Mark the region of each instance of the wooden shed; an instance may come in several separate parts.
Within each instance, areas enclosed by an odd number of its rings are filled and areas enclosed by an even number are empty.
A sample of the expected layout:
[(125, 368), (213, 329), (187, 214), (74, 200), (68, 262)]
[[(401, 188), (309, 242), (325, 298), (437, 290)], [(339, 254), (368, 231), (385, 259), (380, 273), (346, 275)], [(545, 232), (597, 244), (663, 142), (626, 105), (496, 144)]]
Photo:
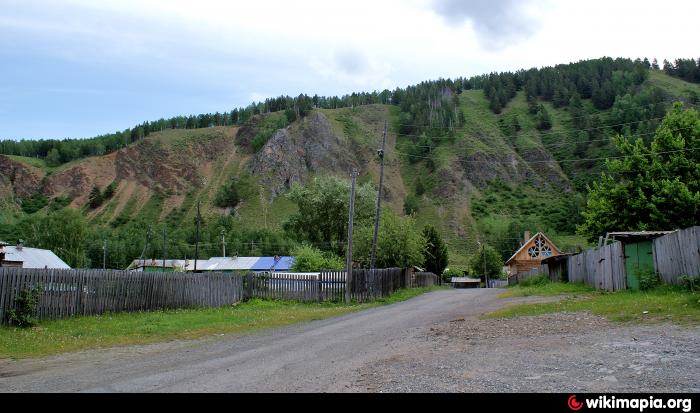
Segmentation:
[(554, 243), (546, 237), (543, 233), (540, 232), (531, 237), (526, 232), (523, 244), (506, 263), (508, 270), (508, 275), (513, 276), (522, 273), (527, 273), (540, 267), (544, 259), (563, 255)]

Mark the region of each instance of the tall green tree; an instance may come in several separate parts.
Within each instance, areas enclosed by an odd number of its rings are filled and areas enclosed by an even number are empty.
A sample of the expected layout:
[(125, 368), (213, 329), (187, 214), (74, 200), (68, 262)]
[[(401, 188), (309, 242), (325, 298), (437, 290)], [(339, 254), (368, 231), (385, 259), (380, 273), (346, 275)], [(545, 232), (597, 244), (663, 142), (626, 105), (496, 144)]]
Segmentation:
[(448, 264), (448, 251), (446, 246), (437, 230), (431, 225), (427, 225), (423, 231), (423, 236), (426, 242), (425, 259), (424, 265), (428, 271), (441, 276)]
[[(377, 245), (376, 268), (407, 268), (415, 265), (420, 266), (424, 264), (425, 256), (425, 240), (420, 231), (416, 227), (415, 220), (410, 217), (400, 217), (389, 209), (383, 209)], [(371, 222), (356, 229), (353, 238), (354, 247), (353, 254), (353, 260), (360, 263), (365, 268), (369, 267), (371, 259), (371, 247), (373, 239), (374, 227)]]
[[(307, 242), (322, 249), (344, 255), (347, 238), (348, 215), (350, 191), (350, 182), (336, 177), (320, 177), (305, 186), (296, 183), (287, 195), (289, 199), (296, 203), (298, 207), (298, 212), (290, 217), (284, 226), (285, 231), (293, 238), (301, 242)], [(377, 193), (369, 183), (356, 188), (354, 223), (357, 227), (372, 222), (375, 212), (375, 205)]]
[(486, 275), (491, 279), (500, 278), (503, 272), (503, 260), (500, 254), (491, 245), (482, 244), (477, 254), (472, 256), (469, 262), (470, 269), (473, 274), (484, 275), (484, 268), (486, 271)]
[(18, 223), (14, 233), (21, 234), (23, 240), (27, 246), (51, 250), (72, 267), (84, 268), (89, 265), (86, 255), (85, 242), (89, 234), (87, 222), (80, 212), (69, 208), (65, 208), (51, 213), (27, 217)]
[(696, 110), (683, 110), (681, 103), (676, 103), (658, 128), (651, 144), (647, 146), (641, 138), (633, 142), (618, 136), (616, 143), (617, 148), (623, 158), (607, 161), (607, 171), (590, 187), (587, 206), (583, 213), (585, 221), (577, 230), (592, 240), (607, 232), (641, 230), (670, 230), (698, 225), (700, 221), (700, 118)]

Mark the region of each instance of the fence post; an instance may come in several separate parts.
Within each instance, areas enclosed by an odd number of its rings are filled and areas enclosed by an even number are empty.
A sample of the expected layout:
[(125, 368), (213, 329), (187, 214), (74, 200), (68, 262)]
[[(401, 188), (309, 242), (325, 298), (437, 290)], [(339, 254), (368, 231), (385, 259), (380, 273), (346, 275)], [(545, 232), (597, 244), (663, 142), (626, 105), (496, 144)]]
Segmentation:
[(244, 300), (248, 300), (248, 299), (252, 298), (253, 288), (253, 274), (249, 272), (250, 273), (247, 273), (245, 277), (244, 296)]

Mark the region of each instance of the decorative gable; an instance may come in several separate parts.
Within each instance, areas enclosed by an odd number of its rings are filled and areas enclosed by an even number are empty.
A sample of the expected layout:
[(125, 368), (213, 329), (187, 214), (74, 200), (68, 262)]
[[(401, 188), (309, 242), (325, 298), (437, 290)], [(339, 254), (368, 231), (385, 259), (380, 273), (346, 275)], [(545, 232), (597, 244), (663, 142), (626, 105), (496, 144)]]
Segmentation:
[(542, 233), (538, 233), (521, 246), (521, 247), (506, 263), (507, 266), (514, 262), (533, 261), (538, 263), (543, 260), (551, 257), (561, 255), (560, 250)]

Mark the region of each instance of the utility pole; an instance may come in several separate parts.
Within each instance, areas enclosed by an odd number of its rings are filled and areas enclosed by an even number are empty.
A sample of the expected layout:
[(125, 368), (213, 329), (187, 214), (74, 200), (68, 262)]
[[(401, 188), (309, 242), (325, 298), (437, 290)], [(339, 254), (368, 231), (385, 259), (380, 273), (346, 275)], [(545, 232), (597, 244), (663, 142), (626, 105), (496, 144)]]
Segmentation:
[(142, 263), (145, 267), (145, 254), (149, 245), (151, 234), (152, 228), (149, 224), (149, 226), (146, 233), (146, 239), (145, 244), (140, 257), (139, 260), (143, 260)]
[(352, 247), (353, 227), (354, 215), (355, 193), (356, 180), (358, 173), (356, 169), (353, 169), (351, 176), (352, 178), (350, 199), (349, 206), (348, 233), (347, 255), (346, 260), (346, 273), (345, 296), (346, 303), (350, 303), (351, 293), (350, 295), (350, 290), (352, 278)]
[(106, 238), (103, 238), (103, 270), (107, 269), (106, 268), (106, 262), (107, 246), (107, 242)]
[(194, 273), (198, 272), (197, 271), (197, 266), (199, 247), (198, 249), (199, 243), (199, 239), (200, 223), (201, 219), (200, 210), (200, 202), (199, 200), (197, 206), (196, 227), (196, 237), (194, 267)]
[(377, 243), (381, 212), (381, 203), (383, 188), (384, 165), (385, 153), (386, 140), (388, 128), (388, 122), (385, 120), (382, 148), (378, 152), (380, 159), (380, 179), (376, 209), (374, 233), (371, 255), (371, 260), (370, 269), (375, 269)]
[(163, 259), (162, 266), (163, 272), (165, 272), (166, 266), (167, 253), (166, 238), (166, 228), (164, 224), (163, 231)]
[(482, 244), (482, 251), (483, 261), (484, 273), (486, 284), (486, 288), (490, 288), (489, 283), (489, 279), (487, 271), (486, 259), (485, 250), (485, 244)]
[(221, 231), (222, 241), (222, 250), (223, 254), (222, 257), (226, 257), (225, 240), (225, 231), (222, 227)]

